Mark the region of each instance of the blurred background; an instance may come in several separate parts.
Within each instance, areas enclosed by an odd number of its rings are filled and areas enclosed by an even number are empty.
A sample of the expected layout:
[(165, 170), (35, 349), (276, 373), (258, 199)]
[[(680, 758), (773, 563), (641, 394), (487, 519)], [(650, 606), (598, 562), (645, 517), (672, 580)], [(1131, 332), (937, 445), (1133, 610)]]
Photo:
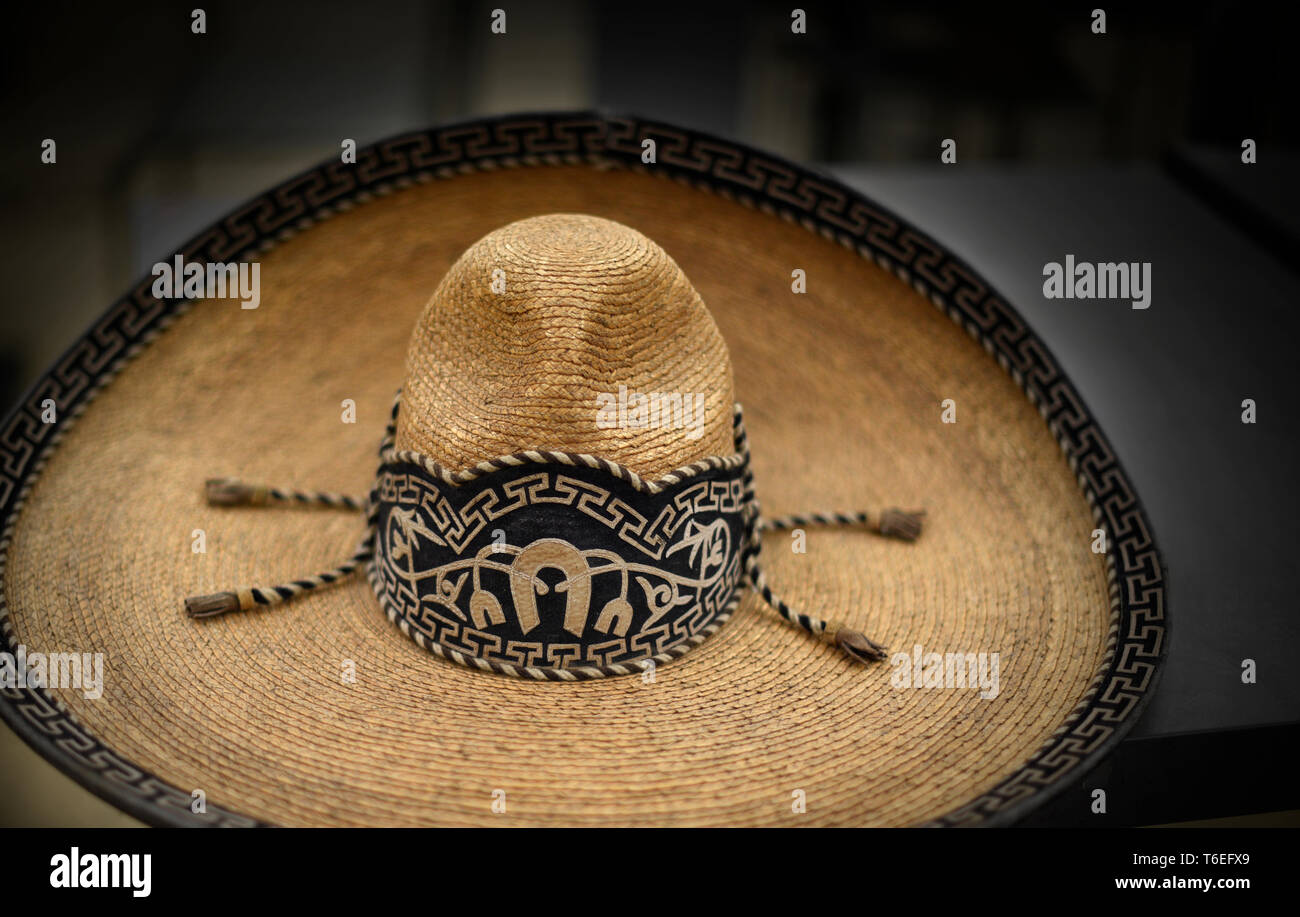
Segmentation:
[[(524, 110), (597, 108), (643, 115), (726, 136), (832, 172), (918, 225), (985, 274), (1051, 346), (1102, 423), (1142, 494), (1169, 564), (1177, 621), (1160, 693), (1102, 774), (1117, 791), (1115, 823), (1147, 824), (1271, 812), (1275, 823), (1300, 824), (1293, 758), (1275, 751), (1300, 739), (1300, 630), (1288, 577), (1297, 549), (1294, 456), (1300, 445), (1300, 392), (1294, 374), (1294, 341), (1300, 333), (1300, 148), (1292, 15), (1273, 4), (1251, 9), (1227, 2), (1156, 5), (803, 1), (808, 33), (791, 34), (791, 3), (408, 0), (231, 3), (195, 1), (112, 5), (24, 4), (5, 9), (0, 165), (0, 401), (6, 409), (113, 300), (191, 236), (247, 199), (322, 160), (337, 158), (344, 137), (363, 146), (386, 136), (457, 120)], [(0, 726), (0, 824), (132, 824), (56, 771)], [(1156, 265), (1153, 309), (1044, 301), (1040, 266), (1069, 252), (1091, 260), (1150, 260)], [(1038, 816), (1044, 824), (1086, 822), (1088, 785), (1080, 785)], [(1252, 691), (1236, 683), (1238, 662), (1249, 655), (1268, 676)], [(1240, 398), (1260, 397), (1259, 427), (1239, 423)], [(958, 140), (958, 165), (939, 163), (942, 139)], [(43, 139), (57, 140), (57, 166), (40, 164)], [(1242, 167), (1242, 139), (1257, 141), (1258, 164)], [(506, 10), (507, 34), (491, 34), (492, 9)], [(194, 7), (206, 11), (207, 34), (190, 33)], [(1094, 7), (1106, 9), (1106, 35), (1092, 32)]]
[[(1235, 163), (1242, 137), (1251, 136), (1268, 152), (1250, 178), (1264, 186), (1251, 206), (1267, 209), (1276, 203), (1271, 175), (1297, 137), (1288, 31), (1274, 17), (1222, 3), (1107, 9), (1107, 35), (1093, 35), (1090, 6), (1006, 3), (946, 5), (927, 2), (806, 3), (808, 34), (791, 34), (791, 2), (598, 3), (447, 0), (236, 4), (208, 1), (206, 35), (189, 31), (194, 2), (117, 5), (21, 4), (7, 10), (0, 161), (0, 241), (7, 277), (0, 313), (0, 401), (7, 406), (111, 300), (196, 231), (255, 193), (338, 152), (345, 136), (362, 145), (391, 134), (467, 117), (532, 109), (603, 108), (649, 115), (749, 142), (805, 163), (937, 168), (939, 140), (958, 137), (963, 168), (1073, 166), (1094, 162), (1178, 162), (1212, 175), (1215, 156)], [(57, 140), (57, 167), (38, 162), (45, 137)], [(490, 34), (491, 10), (506, 9), (507, 34)]]

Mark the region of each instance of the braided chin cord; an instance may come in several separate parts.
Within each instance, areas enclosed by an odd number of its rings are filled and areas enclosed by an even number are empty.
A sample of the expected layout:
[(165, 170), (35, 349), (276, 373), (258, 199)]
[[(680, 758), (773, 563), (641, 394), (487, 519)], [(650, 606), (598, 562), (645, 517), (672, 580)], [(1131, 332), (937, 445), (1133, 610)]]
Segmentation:
[[(372, 558), (375, 509), (353, 497), (331, 493), (288, 490), (246, 484), (229, 478), (207, 481), (208, 504), (222, 506), (308, 506), (355, 511), (367, 510), (368, 530), (350, 557), (340, 565), (326, 571), (270, 587), (252, 587), (187, 598), (184, 607), (191, 618), (208, 618), (236, 611), (270, 608), (302, 594), (344, 580)], [(913, 542), (920, 534), (925, 512), (889, 509), (873, 517), (867, 513), (802, 514), (757, 521), (745, 565), (745, 579), (761, 598), (786, 621), (839, 648), (849, 656), (863, 662), (884, 660), (887, 649), (863, 634), (839, 624), (796, 611), (770, 589), (758, 559), (762, 533), (818, 526), (860, 527), (882, 536)], [(756, 501), (751, 502), (754, 514), (760, 512)], [(746, 482), (752, 493), (752, 474)]]
[[(272, 587), (253, 587), (187, 598), (184, 605), (191, 618), (208, 618), (231, 612), (270, 608), (295, 597), (348, 578), (373, 557), (378, 505), (346, 495), (324, 492), (309, 492), (247, 484), (231, 477), (207, 480), (205, 493), (210, 506), (293, 506), (366, 512), (367, 531), (350, 558), (331, 569)], [(913, 542), (921, 533), (925, 511), (886, 510), (873, 516), (867, 513), (800, 514), (763, 520), (754, 490), (752, 470), (744, 475), (745, 498), (750, 516), (750, 538), (744, 557), (744, 579), (784, 620), (835, 646), (859, 662), (883, 661), (887, 649), (861, 633), (834, 622), (795, 611), (769, 588), (759, 562), (762, 533), (818, 526), (860, 527), (879, 535)], [(738, 452), (749, 454), (742, 421), (738, 422)]]

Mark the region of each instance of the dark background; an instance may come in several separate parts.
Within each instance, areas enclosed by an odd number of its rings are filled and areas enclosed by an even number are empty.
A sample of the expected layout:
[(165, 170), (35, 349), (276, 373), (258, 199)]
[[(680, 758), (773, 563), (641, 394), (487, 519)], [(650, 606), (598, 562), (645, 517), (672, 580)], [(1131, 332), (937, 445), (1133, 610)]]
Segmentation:
[[(601, 107), (643, 113), (749, 142), (803, 162), (937, 165), (940, 139), (958, 138), (961, 163), (1074, 167), (1085, 164), (1157, 161), (1173, 150), (1234, 151), (1248, 135), (1264, 149), (1257, 172), (1273, 174), (1297, 143), (1293, 38), (1275, 14), (1227, 3), (1107, 9), (1107, 35), (1092, 35), (1090, 7), (1040, 4), (806, 3), (808, 34), (790, 34), (790, 3), (401, 2), (205, 3), (209, 32), (195, 37), (188, 26), (194, 3), (16, 4), (7, 9), (2, 102), (6, 142), (0, 150), (0, 244), (8, 270), (0, 322), (0, 400), (7, 404), (115, 296), (191, 233), (266, 186), (336, 153), (344, 136), (363, 144), (417, 126), (524, 109)], [(59, 144), (56, 168), (39, 164), (40, 141), (50, 136)], [(493, 7), (507, 9), (507, 35), (488, 32)]]
[[(914, 222), (974, 264), (1045, 337), (1111, 437), (1145, 501), (1169, 566), (1173, 642), (1162, 688), (1136, 731), (1102, 771), (1121, 821), (1147, 823), (1300, 808), (1290, 755), (1300, 719), (1300, 634), (1295, 601), (1297, 386), (1294, 378), (1300, 255), (1299, 136), (1294, 22), (1269, 4), (1110, 5), (875, 3), (806, 3), (808, 34), (790, 34), (791, 3), (404, 2), (208, 3), (44, 4), (6, 9), (0, 157), (0, 239), (5, 281), (0, 313), (0, 401), (7, 407), (112, 300), (192, 234), (264, 188), (337, 153), (343, 137), (366, 143), (431, 124), (518, 110), (591, 108), (633, 112), (728, 136), (831, 171)], [(1151, 310), (1135, 312), (1120, 304), (1046, 302), (1040, 268), (1070, 252), (1082, 260), (1151, 260), (1155, 292)], [(31, 767), (31, 802), (6, 802), (0, 821), (105, 821), (82, 797), (6, 733), (0, 737), (0, 766)], [(1043, 814), (1052, 823), (1073, 823), (1086, 808), (1086, 785)], [(1261, 423), (1249, 428), (1238, 421), (1242, 397), (1258, 401)], [(1240, 685), (1241, 659), (1259, 662), (1260, 684)], [(958, 140), (958, 165), (939, 164), (941, 139)], [(39, 163), (45, 137), (58, 141), (58, 165)], [(190, 34), (190, 10), (206, 10), (208, 34)], [(492, 8), (507, 10), (507, 34), (489, 33)], [(1244, 137), (1258, 142), (1258, 164), (1239, 163)], [(1093, 7), (1107, 12), (1107, 35), (1091, 32)]]

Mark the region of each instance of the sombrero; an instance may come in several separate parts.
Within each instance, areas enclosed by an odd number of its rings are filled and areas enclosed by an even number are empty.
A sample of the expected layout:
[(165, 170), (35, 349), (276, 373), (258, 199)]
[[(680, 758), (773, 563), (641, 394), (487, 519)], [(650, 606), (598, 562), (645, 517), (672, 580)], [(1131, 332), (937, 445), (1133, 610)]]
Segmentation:
[(5, 423), (0, 483), (3, 640), (12, 659), (102, 653), (102, 693), (30, 678), (0, 681), (4, 719), (54, 764), (125, 810), (155, 824), (408, 825), (955, 825), (1011, 822), (1079, 778), (1128, 731), (1154, 687), (1167, 642), (1164, 572), (1139, 500), (1105, 437), (1042, 342), (970, 267), (892, 214), (831, 179), (728, 141), (649, 121), (579, 113), (505, 117), (405, 135), (300, 175), (240, 208), (178, 251), (185, 263), (259, 263), (259, 307), (159, 290), (152, 274), (107, 312), (34, 387)]

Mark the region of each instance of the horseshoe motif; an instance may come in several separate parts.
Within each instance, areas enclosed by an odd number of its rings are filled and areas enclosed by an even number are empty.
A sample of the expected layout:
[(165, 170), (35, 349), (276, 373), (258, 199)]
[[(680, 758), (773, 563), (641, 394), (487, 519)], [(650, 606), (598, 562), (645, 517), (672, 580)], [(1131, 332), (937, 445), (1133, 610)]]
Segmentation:
[[(396, 618), (426, 639), (512, 665), (565, 667), (610, 664), (675, 647), (706, 628), (728, 607), (743, 573), (742, 540), (747, 530), (742, 464), (717, 471), (718, 480), (684, 481), (657, 492), (643, 492), (624, 482), (605, 480), (602, 470), (577, 465), (556, 471), (502, 470), (477, 482), (459, 485), (435, 479), (406, 463), (399, 463), (402, 474), (380, 489), (376, 568), (382, 593), (399, 609)], [(523, 512), (508, 530), (495, 531), (507, 509)], [(550, 595), (543, 613), (539, 596)]]
[(591, 578), (588, 564), (580, 551), (566, 541), (552, 538), (544, 538), (533, 542), (516, 557), (512, 565), (511, 590), (517, 618), (522, 632), (527, 634), (540, 623), (535, 594), (545, 594), (548, 586), (535, 576), (543, 568), (556, 568), (565, 574), (566, 579), (556, 586), (556, 592), (567, 593), (563, 626), (566, 631), (580, 638), (584, 630), (589, 611), (591, 587)]

